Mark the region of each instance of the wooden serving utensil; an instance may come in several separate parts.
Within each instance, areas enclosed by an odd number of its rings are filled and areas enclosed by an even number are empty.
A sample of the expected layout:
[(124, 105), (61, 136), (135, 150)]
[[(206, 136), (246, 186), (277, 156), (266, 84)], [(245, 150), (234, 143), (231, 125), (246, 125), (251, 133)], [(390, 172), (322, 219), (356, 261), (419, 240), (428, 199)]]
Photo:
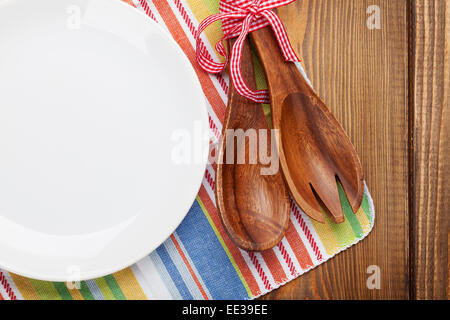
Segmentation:
[(353, 146), (340, 124), (322, 101), (309, 85), (294, 63), (285, 61), (282, 52), (270, 26), (250, 33), (254, 42), (265, 72), (271, 99), (271, 111), (273, 127), (280, 131), (279, 150), (281, 167), (286, 181), (294, 199), (305, 213), (317, 221), (324, 222), (325, 218), (320, 208), (321, 206), (335, 223), (340, 223), (344, 221), (344, 217), (337, 184), (337, 178), (343, 187), (354, 213), (358, 210), (361, 204), (364, 192), (364, 185), (362, 171), (359, 159)]
[[(290, 205), (289, 194), (279, 169), (274, 175), (261, 175), (261, 169), (269, 167), (257, 161), (257, 164), (250, 164), (249, 157), (250, 144), (248, 139), (239, 146), (234, 138), (227, 141), (227, 130), (232, 129), (236, 130), (241, 129), (245, 132), (249, 129), (254, 129), (260, 142), (260, 129), (267, 130), (267, 153), (271, 152), (271, 133), (261, 105), (253, 102), (239, 95), (230, 81), (229, 101), (223, 131), (223, 137), (220, 144), (216, 174), (216, 184), (215, 188), (216, 202), (222, 222), (227, 233), (235, 244), (248, 251), (262, 251), (274, 247), (283, 237), (288, 227), (290, 211)], [(254, 89), (256, 88), (250, 47), (247, 39), (243, 45), (242, 61), (242, 74), (248, 85)], [(234, 148), (234, 160), (226, 157), (228, 148)], [(237, 160), (239, 156), (245, 156), (245, 164), (238, 164)]]

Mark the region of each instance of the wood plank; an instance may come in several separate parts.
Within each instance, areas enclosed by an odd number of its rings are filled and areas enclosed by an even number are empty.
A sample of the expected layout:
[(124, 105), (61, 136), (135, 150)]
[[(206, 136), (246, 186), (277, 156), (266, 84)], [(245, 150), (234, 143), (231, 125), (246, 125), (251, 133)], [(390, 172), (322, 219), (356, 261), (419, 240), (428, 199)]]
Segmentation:
[[(264, 297), (264, 299), (404, 299), (409, 297), (408, 232), (408, 32), (408, 14), (407, 1), (393, 0), (302, 0), (277, 10), (285, 25), (294, 47), (304, 62), (305, 69), (318, 93), (343, 125), (360, 155), (364, 173), (375, 203), (376, 215), (374, 230), (365, 240), (335, 257), (328, 262)], [(381, 271), (381, 290), (369, 290), (365, 284), (369, 275), (365, 272), (370, 265), (378, 265)], [(365, 23), (369, 15), (365, 12), (370, 5), (379, 5), (381, 17), (381, 29), (369, 30)]]
[(449, 299), (448, 249), (449, 237), (449, 216), (450, 190), (449, 186), (450, 174), (450, 163), (449, 159), (450, 149), (450, 1), (419, 0), (415, 2), (415, 36), (414, 83), (415, 90), (414, 101), (414, 112), (415, 178), (415, 255), (415, 286), (414, 297), (420, 299)]

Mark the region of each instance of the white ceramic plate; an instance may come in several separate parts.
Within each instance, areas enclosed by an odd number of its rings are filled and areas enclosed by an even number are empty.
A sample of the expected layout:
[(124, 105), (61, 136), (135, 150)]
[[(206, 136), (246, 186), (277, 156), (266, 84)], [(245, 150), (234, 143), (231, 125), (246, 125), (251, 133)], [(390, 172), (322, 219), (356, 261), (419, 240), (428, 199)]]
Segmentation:
[(21, 275), (42, 280), (61, 281), (84, 280), (109, 274), (131, 265), (158, 247), (178, 226), (194, 201), (202, 180), (207, 159), (208, 139), (202, 134), (208, 131), (206, 103), (193, 68), (176, 43), (157, 24), (134, 8), (117, 0), (0, 0), (0, 267)]

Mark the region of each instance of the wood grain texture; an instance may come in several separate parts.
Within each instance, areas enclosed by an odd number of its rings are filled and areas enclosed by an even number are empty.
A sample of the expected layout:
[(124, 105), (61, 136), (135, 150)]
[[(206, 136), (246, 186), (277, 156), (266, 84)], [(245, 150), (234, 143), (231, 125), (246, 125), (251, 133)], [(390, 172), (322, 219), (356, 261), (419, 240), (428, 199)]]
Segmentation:
[(450, 174), (450, 22), (450, 1), (438, 0), (416, 0), (414, 4), (415, 21), (414, 36), (415, 41), (414, 70), (414, 158), (415, 225), (414, 278), (415, 285), (413, 298), (422, 299), (449, 299), (449, 218), (450, 190), (449, 186)]
[[(408, 194), (408, 9), (406, 0), (363, 0), (359, 1), (343, 0), (302, 0), (277, 10), (285, 25), (295, 50), (304, 61), (303, 65), (316, 91), (343, 126), (359, 154), (367, 183), (374, 200), (376, 213), (375, 226), (370, 235), (359, 244), (339, 254), (331, 260), (279, 289), (267, 295), (262, 299), (404, 299), (409, 297)], [(371, 265), (378, 265), (381, 271), (381, 289), (372, 291), (366, 287), (367, 276), (366, 270)], [(371, 5), (378, 5), (381, 10), (381, 29), (369, 30), (366, 25), (367, 15), (366, 10)]]

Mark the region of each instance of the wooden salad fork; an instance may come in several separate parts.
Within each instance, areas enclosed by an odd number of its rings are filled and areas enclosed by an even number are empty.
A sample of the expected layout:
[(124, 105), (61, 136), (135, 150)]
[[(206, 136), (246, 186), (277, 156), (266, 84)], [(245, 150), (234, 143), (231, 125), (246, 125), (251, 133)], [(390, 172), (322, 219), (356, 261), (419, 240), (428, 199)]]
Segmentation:
[[(216, 174), (216, 184), (215, 188), (216, 202), (221, 219), (225, 229), (229, 236), (236, 245), (248, 251), (262, 251), (274, 247), (283, 237), (288, 227), (290, 212), (290, 202), (289, 195), (280, 170), (270, 175), (263, 175), (261, 169), (268, 168), (258, 160), (256, 164), (249, 163), (249, 152), (250, 144), (247, 138), (240, 148), (235, 138), (227, 140), (227, 130), (232, 129), (236, 130), (241, 129), (245, 132), (249, 129), (254, 129), (260, 142), (260, 135), (259, 128), (267, 131), (267, 152), (273, 152), (271, 142), (271, 133), (261, 105), (253, 102), (239, 95), (230, 81), (229, 101), (223, 131), (223, 137), (220, 144)], [(243, 45), (242, 62), (242, 75), (251, 87), (256, 88), (250, 46), (247, 39)], [(234, 158), (231, 164), (226, 157), (228, 148), (234, 148)], [(244, 164), (238, 164), (237, 160), (240, 155), (246, 159)]]
[(353, 146), (342, 127), (323, 102), (308, 84), (294, 63), (285, 61), (281, 50), (270, 26), (250, 33), (254, 42), (266, 75), (271, 103), (271, 112), (273, 127), (279, 130), (279, 148), (280, 162), (284, 177), (294, 199), (305, 213), (317, 221), (325, 222), (325, 217), (321, 208), (326, 212), (335, 223), (340, 223), (344, 221), (344, 216), (341, 204), (337, 182), (341, 183), (354, 213), (359, 209), (364, 193), (364, 185), (362, 171), (359, 159)]

